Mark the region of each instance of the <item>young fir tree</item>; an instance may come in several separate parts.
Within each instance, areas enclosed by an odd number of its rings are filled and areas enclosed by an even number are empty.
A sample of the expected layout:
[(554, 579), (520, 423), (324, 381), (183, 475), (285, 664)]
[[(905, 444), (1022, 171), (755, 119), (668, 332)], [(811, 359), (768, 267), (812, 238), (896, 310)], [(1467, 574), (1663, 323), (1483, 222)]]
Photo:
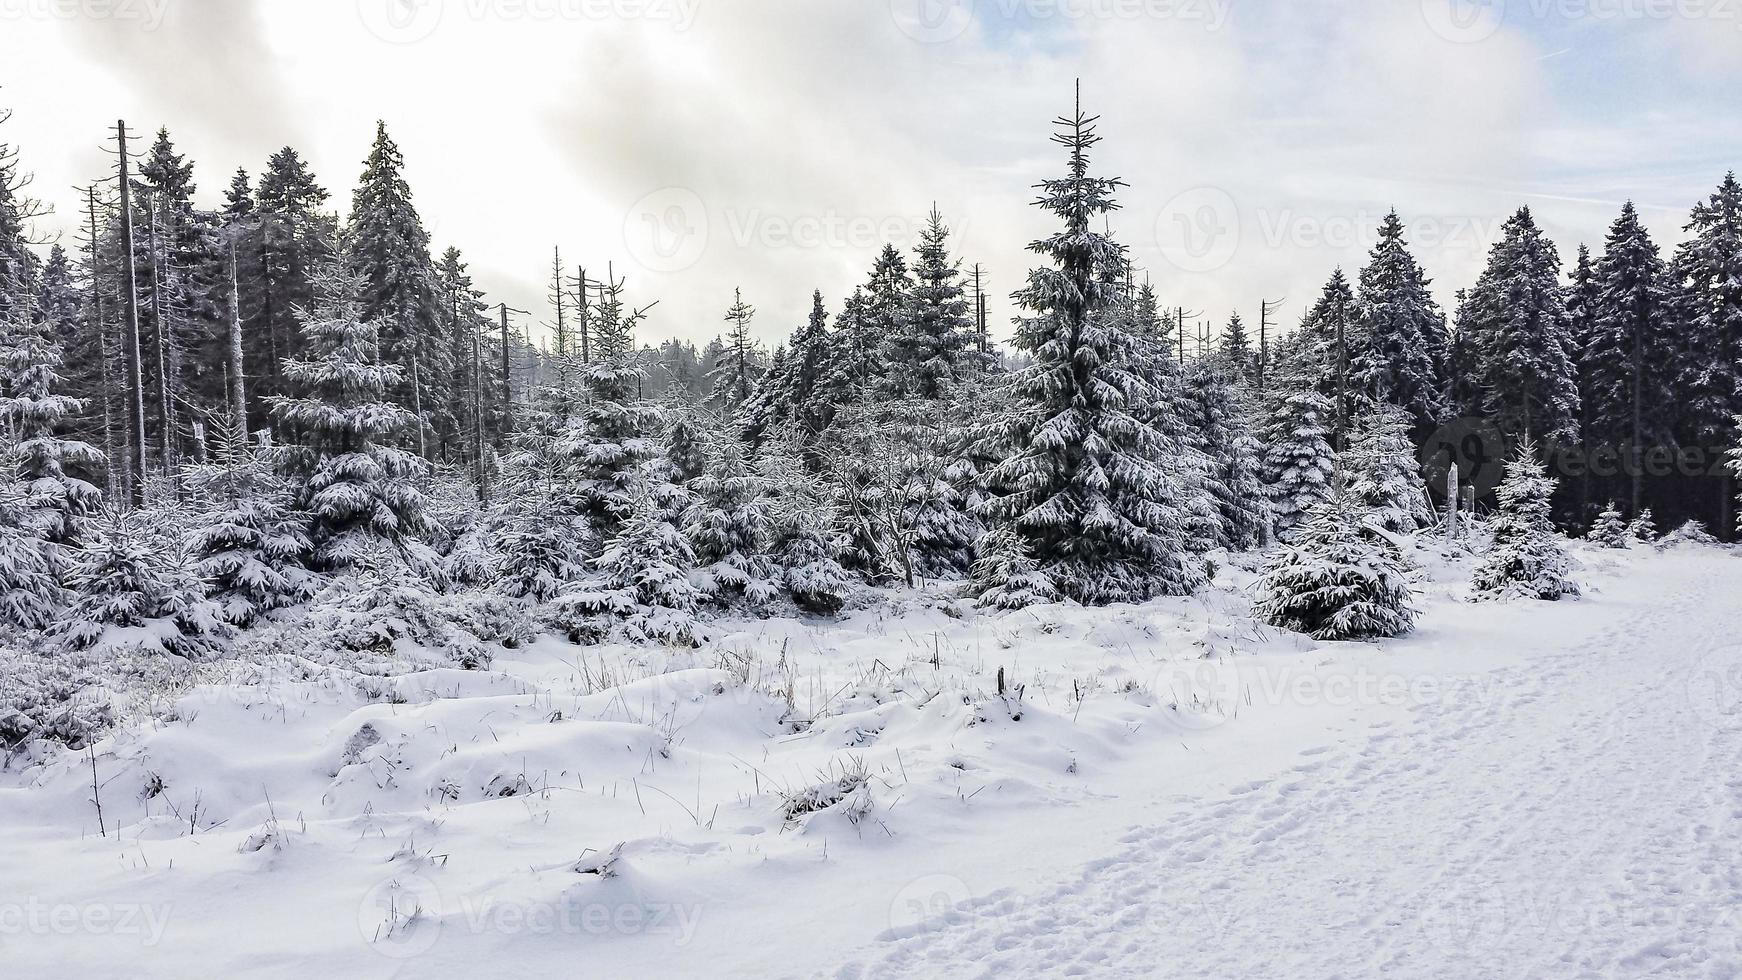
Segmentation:
[(64, 438), (65, 430), (82, 406), (79, 400), (59, 393), (61, 352), (46, 320), (33, 315), (34, 303), (19, 302), (0, 312), (0, 441), (1, 480), (10, 482), (27, 512), (24, 523), (53, 546), (76, 543), (82, 521), (100, 504), (101, 492), (82, 476), (103, 471), (103, 453), (85, 442)]
[(191, 467), (188, 482), (204, 512), (188, 541), (195, 571), (208, 583), (214, 600), (220, 604), (226, 621), (240, 627), (251, 626), (267, 613), (308, 600), (318, 589), (319, 581), (306, 567), (311, 548), (301, 516), (295, 511), (289, 486), (257, 456), (245, 449), (232, 447), (218, 463)]
[(52, 643), (67, 651), (90, 651), (102, 657), (134, 652), (205, 660), (221, 651), (232, 634), (219, 605), (208, 597), (206, 587), (176, 542), (142, 527), (135, 516), (116, 519), (98, 530), (76, 554), (69, 580), (73, 600), (50, 633)]
[(773, 433), (790, 425), (796, 425), (807, 446), (833, 422), (837, 409), (836, 398), (829, 385), (833, 368), (834, 340), (829, 331), (822, 293), (818, 290), (813, 293), (813, 307), (805, 325), (792, 335), (780, 370), (771, 370), (758, 387), (755, 412), (745, 412), (744, 433), (746, 442), (755, 448)]
[(1348, 468), (1351, 473), (1350, 492), (1359, 505), (1367, 509), (1369, 522), (1387, 531), (1411, 534), (1433, 525), (1435, 519), (1409, 430), (1415, 419), (1406, 409), (1388, 406), (1374, 413), (1355, 434), (1348, 457)]
[(1708, 200), (1695, 206), (1685, 230), (1689, 236), (1678, 249), (1670, 276), (1681, 299), (1677, 328), (1684, 338), (1675, 373), (1676, 401), (1683, 406), (1683, 437), (1686, 443), (1714, 448), (1729, 445), (1732, 417), (1742, 409), (1742, 183), (1730, 172)]
[(1239, 384), (1239, 360), (1229, 358), (1239, 352), (1223, 350), (1194, 362), (1185, 376), (1192, 414), (1189, 419), (1197, 446), (1211, 465), (1208, 487), (1217, 511), (1217, 546), (1233, 551), (1250, 551), (1265, 543), (1269, 535), (1269, 516), (1262, 479), (1262, 448), (1249, 429)]
[(313, 563), (321, 570), (342, 570), (352, 565), (378, 541), (421, 554), (417, 539), (430, 529), (419, 479), (426, 469), (421, 459), (391, 444), (415, 423), (410, 413), (386, 397), (402, 375), (397, 365), (382, 363), (375, 324), (364, 320), (357, 296), (360, 280), (337, 261), (316, 274), (316, 301), (299, 319), (306, 355), (284, 362), (285, 378), (300, 394), (271, 396), (269, 402), (273, 415), (294, 441), (275, 449), (276, 463), (293, 482), (299, 503), (309, 513)]
[(1285, 349), (1291, 362), (1288, 372), (1297, 385), (1306, 382), (1300, 390), (1312, 389), (1329, 403), (1330, 443), (1339, 451), (1346, 449), (1353, 420), (1370, 410), (1372, 401), (1367, 395), (1358, 372), (1367, 355), (1360, 317), (1360, 307), (1342, 268), (1337, 268), (1304, 319), (1298, 332), (1289, 338)]
[(1631, 541), (1641, 544), (1651, 544), (1658, 538), (1658, 532), (1654, 517), (1650, 508), (1644, 508), (1627, 526), (1627, 534)]
[(1505, 433), (1570, 445), (1578, 436), (1579, 405), (1575, 371), (1571, 357), (1574, 349), (1560, 277), (1560, 260), (1553, 244), (1542, 234), (1528, 208), (1523, 208), (1504, 224), (1502, 240), (1493, 246), (1486, 269), (1468, 295), (1459, 328), (1470, 343), (1474, 384), (1484, 395), (1484, 406)]
[(67, 600), (67, 595), (60, 585), (57, 573), (66, 562), (60, 556), (51, 554), (51, 547), (30, 524), (30, 513), (21, 500), (8, 491), (0, 489), (0, 625), (15, 631), (32, 632), (46, 629), (54, 620), (57, 612)]
[(881, 339), (876, 335), (864, 288), (856, 288), (837, 315), (832, 345), (831, 364), (822, 387), (823, 397), (834, 407), (853, 402), (881, 373)]
[(1580, 350), (1581, 377), (1592, 401), (1582, 407), (1588, 429), (1582, 433), (1588, 447), (1627, 448), (1622, 457), (1631, 481), (1631, 509), (1636, 513), (1642, 505), (1644, 447), (1673, 440), (1672, 400), (1661, 397), (1674, 380), (1664, 373), (1673, 366), (1677, 340), (1668, 322), (1664, 267), (1657, 250), (1630, 201), (1611, 227), (1605, 251), (1593, 269), (1598, 298), (1591, 333)]
[(1255, 385), (1257, 378), (1258, 355), (1254, 348), (1248, 331), (1239, 313), (1235, 311), (1224, 329), (1216, 347), (1215, 356), (1219, 359), (1224, 370), (1230, 372), (1235, 383), (1244, 389)]
[[(1154, 452), (1179, 488), (1175, 501), (1180, 510), (1186, 546), (1194, 555), (1206, 553), (1224, 545), (1227, 532), (1219, 507), (1219, 461), (1209, 455), (1204, 434), (1193, 426), (1199, 409), (1176, 352), (1172, 326), (1159, 312), (1153, 285), (1147, 281), (1132, 294), (1128, 285), (1126, 299), (1114, 316), (1114, 325), (1134, 339), (1139, 376), (1154, 393), (1152, 398), (1135, 406), (1133, 414), (1159, 437)], [(1130, 268), (1110, 270), (1106, 278), (1131, 282)]]
[(633, 643), (655, 642), (679, 646), (698, 646), (700, 636), (695, 616), (702, 594), (690, 580), (696, 558), (684, 534), (671, 522), (668, 510), (661, 501), (668, 495), (644, 486), (634, 488), (631, 512), (593, 565), (595, 571), (553, 602), (546, 616), (575, 643), (594, 643), (614, 638)]
[(770, 527), (766, 487), (762, 479), (748, 468), (740, 445), (730, 438), (714, 444), (707, 470), (689, 486), (695, 498), (687, 513), (685, 532), (694, 550), (697, 567), (696, 583), (710, 600), (722, 605), (744, 602), (754, 607), (764, 604), (776, 594), (766, 552)]
[[(1204, 583), (1203, 567), (1188, 551), (1180, 481), (1164, 466), (1164, 438), (1140, 416), (1159, 394), (1146, 377), (1148, 346), (1122, 328), (1128, 299), (1122, 246), (1093, 229), (1097, 219), (1118, 207), (1111, 196), (1122, 181), (1090, 175), (1088, 153), (1098, 141), (1093, 122), (1080, 111), (1059, 120), (1056, 141), (1068, 150), (1068, 175), (1043, 182), (1037, 204), (1063, 222), (1060, 231), (1029, 246), (1050, 263), (1029, 273), (1028, 285), (1013, 298), (1033, 315), (1020, 324), (1017, 343), (1034, 361), (1011, 380), (1020, 408), (1006, 431), (1013, 452), (990, 477), (1003, 491), (985, 503), (991, 523), (1011, 526), (1042, 572), (1065, 597), (1089, 604), (1142, 600), (1161, 593), (1187, 594)], [(995, 591), (1003, 583), (981, 581)]]
[(250, 176), (244, 168), (238, 167), (232, 177), (225, 194), (225, 203), (220, 213), (221, 220), (227, 226), (234, 226), (248, 222), (254, 217), (255, 211), (254, 193)]
[(708, 378), (712, 393), (711, 404), (728, 415), (735, 413), (753, 394), (758, 379), (766, 369), (765, 357), (760, 345), (750, 333), (756, 310), (742, 299), (741, 290), (734, 289), (734, 302), (724, 317), (730, 325), (723, 350), (711, 364)]
[(237, 244), (242, 303), (245, 370), (249, 380), (250, 411), (258, 419), (265, 419), (264, 401), (274, 394), (289, 394), (280, 369), (282, 360), (300, 355), (301, 346), (295, 311), (313, 302), (313, 271), (329, 258), (329, 246), (336, 232), (336, 219), (323, 211), (329, 193), (320, 186), (296, 150), (286, 146), (271, 155), (255, 188), (255, 223)]
[(759, 474), (772, 492), (769, 507), (769, 552), (784, 592), (800, 610), (817, 615), (834, 615), (845, 605), (853, 580), (837, 560), (838, 542), (831, 528), (837, 522), (834, 500), (821, 479), (807, 468), (804, 461), (805, 441), (800, 428), (793, 426), (773, 435), (758, 460)]
[(446, 389), (453, 372), (444, 326), (443, 306), (430, 252), (430, 239), (413, 204), (409, 187), (403, 175), (404, 158), (382, 122), (378, 122), (374, 143), (355, 191), (347, 232), (346, 260), (350, 272), (358, 279), (357, 320), (374, 324), (379, 333), (380, 361), (398, 369), (384, 391), (385, 400), (412, 411), (419, 434), (436, 411), (450, 400)]
[(1264, 435), (1264, 482), (1271, 507), (1272, 518), (1278, 535), (1288, 541), (1295, 528), (1305, 522), (1314, 508), (1328, 497), (1336, 464), (1336, 455), (1330, 444), (1332, 404), (1311, 388), (1293, 389), (1284, 386), (1276, 393)]
[(969, 347), (971, 325), (957, 264), (948, 257), (948, 228), (934, 205), (917, 245), (908, 313), (899, 332), (889, 335), (886, 348), (887, 391), (897, 397), (914, 397), (927, 400), (939, 399), (959, 379), (963, 360)]
[(1379, 228), (1379, 241), (1359, 276), (1359, 310), (1361, 343), (1351, 370), (1365, 393), (1379, 404), (1395, 406), (1409, 413), (1411, 433), (1426, 435), (1446, 417), (1444, 377), (1447, 333), (1444, 315), (1428, 290), (1431, 284), (1404, 241), (1404, 225), (1393, 210)]
[(1294, 540), (1271, 557), (1258, 586), (1260, 598), (1254, 612), (1267, 623), (1324, 640), (1353, 640), (1399, 636), (1412, 630), (1417, 613), (1411, 604), (1412, 593), (1399, 558), (1389, 544), (1366, 533), (1360, 502), (1343, 487), (1336, 487), (1316, 506)]
[(862, 323), (865, 343), (869, 345), (867, 356), (870, 362), (861, 380), (865, 384), (874, 386), (886, 380), (889, 367), (890, 345), (893, 340), (908, 333), (914, 312), (913, 281), (907, 262), (901, 251), (891, 244), (885, 244), (876, 259), (862, 294), (862, 307), (857, 311)]
[(1051, 578), (1040, 566), (1031, 553), (1027, 539), (1011, 524), (987, 531), (976, 544), (977, 558), (972, 570), (973, 582), (981, 604), (993, 608), (1011, 610), (1060, 601), (1063, 596)]
[(582, 367), (582, 386), (586, 396), (579, 410), (579, 425), (570, 428), (562, 452), (571, 461), (568, 467), (581, 515), (599, 541), (610, 541), (635, 507), (634, 489), (648, 463), (660, 454), (654, 436), (661, 424), (659, 409), (638, 399), (643, 375), (634, 357), (633, 332), (647, 310), (624, 310), (620, 282), (607, 284), (601, 301), (591, 318), (593, 341), (592, 361)]
[(1600, 514), (1587, 535), (1587, 540), (1592, 544), (1600, 547), (1612, 549), (1624, 549), (1630, 547), (1632, 540), (1628, 530), (1628, 524), (1612, 500)]
[(1504, 478), (1498, 490), (1499, 510), (1492, 521), (1493, 545), (1474, 571), (1472, 588), (1478, 598), (1526, 598), (1551, 600), (1580, 595), (1580, 588), (1570, 577), (1571, 561), (1557, 537), (1549, 514), (1556, 481), (1546, 475), (1533, 442), (1521, 442), (1514, 456), (1506, 465)]

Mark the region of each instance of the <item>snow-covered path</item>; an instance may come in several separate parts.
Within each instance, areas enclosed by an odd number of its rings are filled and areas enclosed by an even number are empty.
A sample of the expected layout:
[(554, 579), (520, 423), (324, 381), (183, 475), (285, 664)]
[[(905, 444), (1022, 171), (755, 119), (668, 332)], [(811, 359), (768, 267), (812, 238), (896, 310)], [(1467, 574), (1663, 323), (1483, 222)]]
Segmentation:
[(1182, 801), (1168, 818), (1127, 835), (1114, 851), (1054, 885), (994, 897), (863, 949), (837, 974), (843, 978), (909, 976), (1539, 977), (1740, 976), (1742, 967), (1742, 716), (1736, 709), (1736, 680), (1742, 676), (1742, 573), (1701, 561), (1677, 569), (1660, 602), (1620, 628), (1569, 651), (1493, 672), (1419, 705), (1405, 722), (1376, 721), (1365, 735), (1306, 752), (1284, 777), (1245, 785), (1217, 802)]

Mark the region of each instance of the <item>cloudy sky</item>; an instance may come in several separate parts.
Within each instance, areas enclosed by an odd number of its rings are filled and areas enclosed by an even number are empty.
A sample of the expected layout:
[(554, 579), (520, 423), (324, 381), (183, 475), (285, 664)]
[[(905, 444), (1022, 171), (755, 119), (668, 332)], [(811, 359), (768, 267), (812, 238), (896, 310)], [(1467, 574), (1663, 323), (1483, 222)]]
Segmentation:
[(760, 310), (757, 329), (772, 342), (796, 327), (818, 287), (834, 309), (887, 239), (907, 248), (934, 201), (956, 231), (955, 251), (986, 269), (996, 331), (1007, 332), (1008, 296), (1030, 263), (1023, 245), (1049, 230), (1029, 186), (1061, 169), (1048, 121), (1070, 107), (1075, 78), (1105, 137), (1096, 165), (1131, 184), (1111, 224), (1168, 301), (1222, 322), (1232, 309), (1254, 319), (1261, 299), (1281, 300), (1289, 327), (1335, 266), (1358, 267), (1386, 210), (1400, 210), (1445, 302), (1476, 276), (1502, 219), (1529, 203), (1569, 258), (1580, 241), (1597, 245), (1624, 198), (1634, 198), (1660, 241), (1677, 241), (1687, 208), (1742, 162), (1742, 0), (0, 0), (0, 101), (17, 111), (5, 133), (58, 215), (43, 230), (68, 230), (76, 218), (75, 187), (105, 173), (104, 136), (117, 117), (144, 132), (164, 125), (197, 166), (201, 199), (214, 207), (236, 166), (256, 172), (278, 146), (298, 147), (344, 211), (378, 117), (402, 146), (418, 207), (437, 247), (460, 246), (489, 296), (546, 317), (545, 286), (554, 246), (568, 265), (615, 266), (637, 303), (661, 301), (643, 336), (712, 337), (737, 285)]

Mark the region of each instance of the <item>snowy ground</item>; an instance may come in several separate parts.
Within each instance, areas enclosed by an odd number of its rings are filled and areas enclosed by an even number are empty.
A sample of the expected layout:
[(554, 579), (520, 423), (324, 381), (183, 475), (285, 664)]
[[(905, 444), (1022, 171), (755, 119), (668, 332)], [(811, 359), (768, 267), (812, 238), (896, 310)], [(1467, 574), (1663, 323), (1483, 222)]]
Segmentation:
[(836, 623), (750, 622), (693, 656), (543, 644), (498, 658), (488, 674), (443, 670), (376, 678), (283, 656), (178, 695), (171, 719), (114, 734), (86, 754), (0, 771), (0, 971), (9, 976), (668, 976), (1739, 976), (1742, 958), (1742, 555), (1687, 547), (1673, 552), (1581, 553), (1589, 594), (1582, 602), (1472, 605), (1461, 598), (1464, 565), (1427, 558), (1426, 614), (1416, 635), (1383, 645), (1321, 644), (1253, 624), (1236, 569), (1205, 597), (1104, 610), (1048, 608), (988, 616), (940, 597), (906, 596)]

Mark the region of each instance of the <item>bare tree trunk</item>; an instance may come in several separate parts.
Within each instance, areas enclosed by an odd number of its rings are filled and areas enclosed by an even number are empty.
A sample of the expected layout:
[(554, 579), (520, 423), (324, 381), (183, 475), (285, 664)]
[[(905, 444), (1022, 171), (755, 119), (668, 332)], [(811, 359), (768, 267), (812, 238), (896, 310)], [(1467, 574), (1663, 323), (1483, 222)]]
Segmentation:
[(168, 329), (162, 300), (163, 280), (157, 233), (157, 200), (148, 196), (148, 245), (152, 263), (151, 282), (152, 288), (151, 311), (155, 334), (155, 355), (157, 374), (157, 397), (160, 416), (160, 461), (167, 484), (173, 489), (176, 471), (174, 431), (175, 427), (169, 382)]
[(134, 506), (141, 506), (145, 503), (144, 484), (147, 463), (142, 363), (137, 295), (137, 273), (135, 260), (126, 129), (124, 121), (117, 121), (122, 242), (126, 265), (124, 298), (127, 320), (123, 333), (129, 384), (129, 406), (130, 454), (128, 479), (130, 503)]
[(247, 439), (247, 405), (239, 295), (239, 282), (236, 245), (232, 240), (229, 251), (230, 293), (229, 300), (228, 361), (227, 379), (231, 413), (231, 435), (237, 452), (245, 448)]

